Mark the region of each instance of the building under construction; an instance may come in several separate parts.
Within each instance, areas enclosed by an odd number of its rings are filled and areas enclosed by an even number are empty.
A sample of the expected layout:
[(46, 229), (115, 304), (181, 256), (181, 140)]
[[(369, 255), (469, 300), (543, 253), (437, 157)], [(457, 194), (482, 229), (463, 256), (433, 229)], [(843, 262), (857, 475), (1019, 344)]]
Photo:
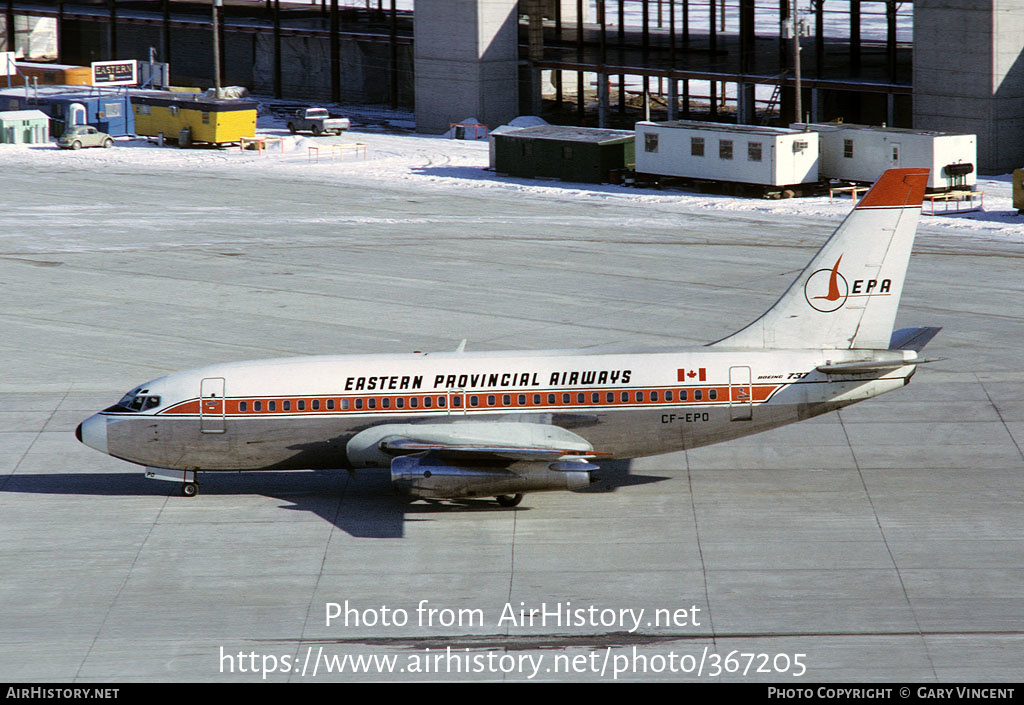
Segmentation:
[[(431, 0), (414, 7), (411, 0), (314, 0), (309, 2), (226, 0), (218, 20), (222, 81), (280, 97), (382, 104), (415, 110), (419, 130), (440, 133), (451, 123), (473, 115), (493, 127), (521, 114), (540, 114), (553, 121), (604, 127), (628, 127), (637, 119), (692, 118), (755, 124), (834, 120), (978, 134), (979, 168), (988, 172), (1008, 171), (1024, 162), (1024, 4), (1011, 0), (475, 0)], [(212, 86), (210, 0), (6, 0), (0, 48), (21, 51), (29, 58), (85, 65), (95, 60), (149, 58), (152, 47), (159, 61), (170, 62), (172, 83)], [(52, 24), (56, 38), (53, 56), (31, 56), (31, 38), (40, 21)]]

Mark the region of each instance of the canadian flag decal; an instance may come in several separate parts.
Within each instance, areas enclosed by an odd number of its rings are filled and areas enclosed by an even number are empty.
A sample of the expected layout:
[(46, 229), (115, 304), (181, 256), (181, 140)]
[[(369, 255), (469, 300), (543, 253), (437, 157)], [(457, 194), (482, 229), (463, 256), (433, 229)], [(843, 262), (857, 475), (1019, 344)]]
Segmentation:
[(706, 381), (706, 368), (690, 369), (681, 368), (677, 370), (677, 381), (682, 382), (688, 382), (698, 381), (702, 382)]

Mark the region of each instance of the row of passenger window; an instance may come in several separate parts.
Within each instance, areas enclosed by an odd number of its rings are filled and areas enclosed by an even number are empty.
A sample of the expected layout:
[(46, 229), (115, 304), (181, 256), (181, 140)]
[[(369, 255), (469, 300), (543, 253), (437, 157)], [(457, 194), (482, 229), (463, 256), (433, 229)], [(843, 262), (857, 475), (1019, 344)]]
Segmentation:
[[(718, 398), (718, 388), (704, 389), (655, 390), (555, 393), (466, 395), (469, 408), (491, 407), (579, 405), (620, 404), (656, 402), (688, 402), (692, 391), (692, 401), (710, 400), (715, 402)], [(253, 412), (264, 412), (319, 411), (381, 409), (442, 409), (447, 407), (447, 395), (418, 397), (384, 397), (325, 399), (303, 400), (238, 401), (238, 413), (244, 413)], [(463, 408), (463, 395), (451, 395), (451, 408)]]

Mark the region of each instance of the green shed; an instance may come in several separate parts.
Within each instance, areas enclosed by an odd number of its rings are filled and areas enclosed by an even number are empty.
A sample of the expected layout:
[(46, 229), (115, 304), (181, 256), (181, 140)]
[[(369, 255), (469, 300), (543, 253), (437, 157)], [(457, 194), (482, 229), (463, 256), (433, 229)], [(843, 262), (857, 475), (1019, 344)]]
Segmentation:
[(543, 177), (556, 178), (566, 181), (592, 183), (608, 182), (610, 171), (635, 166), (634, 131), (564, 126), (544, 125), (519, 129), (493, 135), (495, 146), (495, 171), (509, 175), (528, 178)]
[(46, 144), (49, 140), (49, 116), (39, 110), (0, 111), (0, 143), (17, 144)]

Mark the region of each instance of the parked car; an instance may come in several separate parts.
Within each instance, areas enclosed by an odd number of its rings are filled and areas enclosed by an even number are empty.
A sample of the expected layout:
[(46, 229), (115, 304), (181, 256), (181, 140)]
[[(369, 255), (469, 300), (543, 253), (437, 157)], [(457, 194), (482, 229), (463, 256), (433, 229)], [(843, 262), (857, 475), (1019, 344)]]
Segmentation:
[(108, 148), (114, 145), (113, 138), (106, 133), (100, 132), (93, 126), (83, 125), (69, 127), (58, 140), (59, 148), (77, 150), (83, 147), (101, 147)]
[(323, 108), (307, 108), (297, 110), (294, 116), (288, 120), (287, 125), (292, 134), (301, 131), (310, 131), (316, 136), (329, 133), (340, 134), (351, 126), (348, 118), (331, 118), (327, 110)]

